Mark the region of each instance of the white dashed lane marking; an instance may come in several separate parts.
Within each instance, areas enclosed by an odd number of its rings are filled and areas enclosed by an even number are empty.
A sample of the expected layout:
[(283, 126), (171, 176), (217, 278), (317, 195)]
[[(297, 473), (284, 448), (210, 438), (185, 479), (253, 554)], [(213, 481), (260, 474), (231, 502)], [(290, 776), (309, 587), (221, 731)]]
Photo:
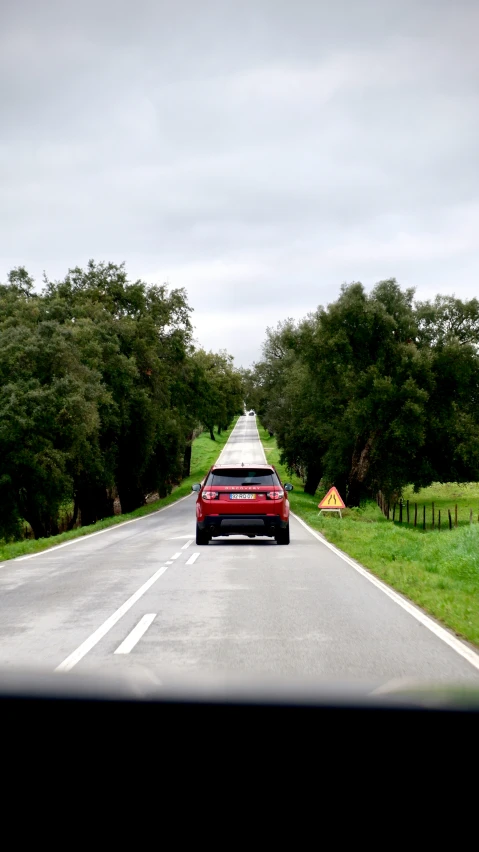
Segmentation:
[(128, 654), (135, 646), (142, 637), (152, 623), (156, 616), (156, 612), (151, 614), (145, 614), (138, 623), (114, 652), (116, 654)]
[(200, 554), (198, 551), (197, 553), (193, 553), (188, 560), (187, 559), (186, 565), (193, 565), (196, 561), (200, 555)]
[(151, 587), (168, 569), (167, 566), (162, 566), (132, 595), (108, 618), (74, 651), (56, 667), (55, 671), (69, 671), (95, 646), (122, 617)]

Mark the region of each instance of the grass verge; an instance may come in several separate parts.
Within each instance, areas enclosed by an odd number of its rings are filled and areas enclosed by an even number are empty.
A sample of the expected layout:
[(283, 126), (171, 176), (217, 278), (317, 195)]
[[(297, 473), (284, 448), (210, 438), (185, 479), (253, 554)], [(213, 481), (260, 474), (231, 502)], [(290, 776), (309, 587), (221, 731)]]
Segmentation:
[[(289, 495), (292, 511), (331, 542), (462, 637), (479, 646), (479, 523), (466, 524), (454, 529), (429, 529), (425, 532), (411, 526), (394, 524), (383, 516), (373, 501), (358, 509), (344, 510), (342, 519), (337, 515), (319, 516), (317, 505), (325, 492), (320, 491), (313, 497), (304, 493), (302, 480), (290, 475), (280, 463), (276, 441), (258, 424), (260, 435), (268, 461), (275, 465), (282, 478), (292, 482), (296, 490)], [(445, 486), (433, 486), (411, 499), (437, 501), (441, 498), (450, 505), (454, 491), (454, 504), (461, 497), (470, 503), (479, 491), (478, 486), (465, 487), (449, 484)]]
[(156, 511), (175, 502), (190, 493), (192, 484), (202, 480), (221, 452), (238, 418), (236, 418), (229, 429), (224, 432), (213, 442), (210, 438), (208, 432), (204, 432), (193, 442), (191, 466), (191, 475), (185, 479), (181, 483), (169, 496), (142, 507), (130, 513), (113, 516), (102, 520), (92, 525), (78, 528), (52, 537), (35, 540), (27, 540), (4, 544), (0, 542), (0, 562), (21, 556), (42, 551), (72, 539), (78, 538), (132, 519), (138, 518)]

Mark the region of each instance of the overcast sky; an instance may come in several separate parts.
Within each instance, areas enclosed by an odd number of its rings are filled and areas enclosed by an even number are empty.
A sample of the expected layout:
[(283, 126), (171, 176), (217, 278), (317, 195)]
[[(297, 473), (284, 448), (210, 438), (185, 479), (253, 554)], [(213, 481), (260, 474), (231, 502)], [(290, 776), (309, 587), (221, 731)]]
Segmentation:
[(207, 349), (227, 348), (244, 367), (258, 358), (265, 328), (288, 316), (298, 317), (336, 298), (342, 281), (360, 280), (369, 288), (381, 278), (396, 276), (403, 287), (415, 286), (422, 299), (440, 292), (466, 297), (479, 296), (479, 3), (475, 0), (236, 0), (108, 0), (0, 0), (0, 282), (12, 267), (23, 263), (34, 276), (62, 277), (70, 266), (85, 264), (89, 258), (126, 262), (130, 277), (187, 288), (198, 338)]

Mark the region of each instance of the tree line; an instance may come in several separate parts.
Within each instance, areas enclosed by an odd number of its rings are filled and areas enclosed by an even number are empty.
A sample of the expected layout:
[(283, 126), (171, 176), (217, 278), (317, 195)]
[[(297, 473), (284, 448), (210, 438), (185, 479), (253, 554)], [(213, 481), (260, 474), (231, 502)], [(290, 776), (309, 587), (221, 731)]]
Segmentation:
[(357, 506), (369, 494), (380, 491), (392, 501), (408, 483), (417, 490), (434, 482), (479, 481), (479, 300), (462, 301), (452, 296), (438, 295), (430, 301), (414, 301), (414, 289), (401, 290), (395, 278), (379, 282), (370, 293), (358, 282), (342, 286), (339, 298), (325, 308), (321, 306), (298, 323), (288, 319), (267, 330), (262, 359), (243, 374), (247, 405), (256, 408), (265, 427), (276, 436), (283, 463), (304, 478), (306, 493), (314, 494), (320, 482), (325, 486), (336, 485), (349, 506)]
[(72, 268), (62, 281), (50, 281), (45, 275), (42, 290), (37, 293), (32, 278), (22, 266), (11, 271), (6, 284), (0, 286), (0, 539), (19, 538), (26, 520), (37, 538), (57, 533), (64, 506), (70, 506), (69, 526), (90, 524), (113, 513), (113, 500), (119, 499), (124, 513), (143, 505), (149, 493), (164, 496), (189, 472), (192, 440), (204, 426), (213, 440), (243, 408), (243, 381), (226, 351), (215, 353), (194, 347), (190, 308), (185, 291), (129, 280), (124, 265), (89, 262), (86, 269)]

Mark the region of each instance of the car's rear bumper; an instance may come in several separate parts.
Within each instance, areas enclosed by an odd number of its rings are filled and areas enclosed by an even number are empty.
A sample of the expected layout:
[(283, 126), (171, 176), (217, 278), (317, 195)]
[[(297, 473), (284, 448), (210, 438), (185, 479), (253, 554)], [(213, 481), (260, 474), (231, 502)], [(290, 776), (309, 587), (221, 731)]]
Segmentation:
[(279, 530), (287, 527), (288, 521), (284, 521), (280, 515), (273, 515), (257, 514), (253, 515), (237, 514), (220, 514), (218, 515), (206, 516), (203, 521), (198, 523), (199, 528), (203, 530), (207, 529), (212, 536), (232, 535), (239, 534), (266, 536), (274, 536)]

